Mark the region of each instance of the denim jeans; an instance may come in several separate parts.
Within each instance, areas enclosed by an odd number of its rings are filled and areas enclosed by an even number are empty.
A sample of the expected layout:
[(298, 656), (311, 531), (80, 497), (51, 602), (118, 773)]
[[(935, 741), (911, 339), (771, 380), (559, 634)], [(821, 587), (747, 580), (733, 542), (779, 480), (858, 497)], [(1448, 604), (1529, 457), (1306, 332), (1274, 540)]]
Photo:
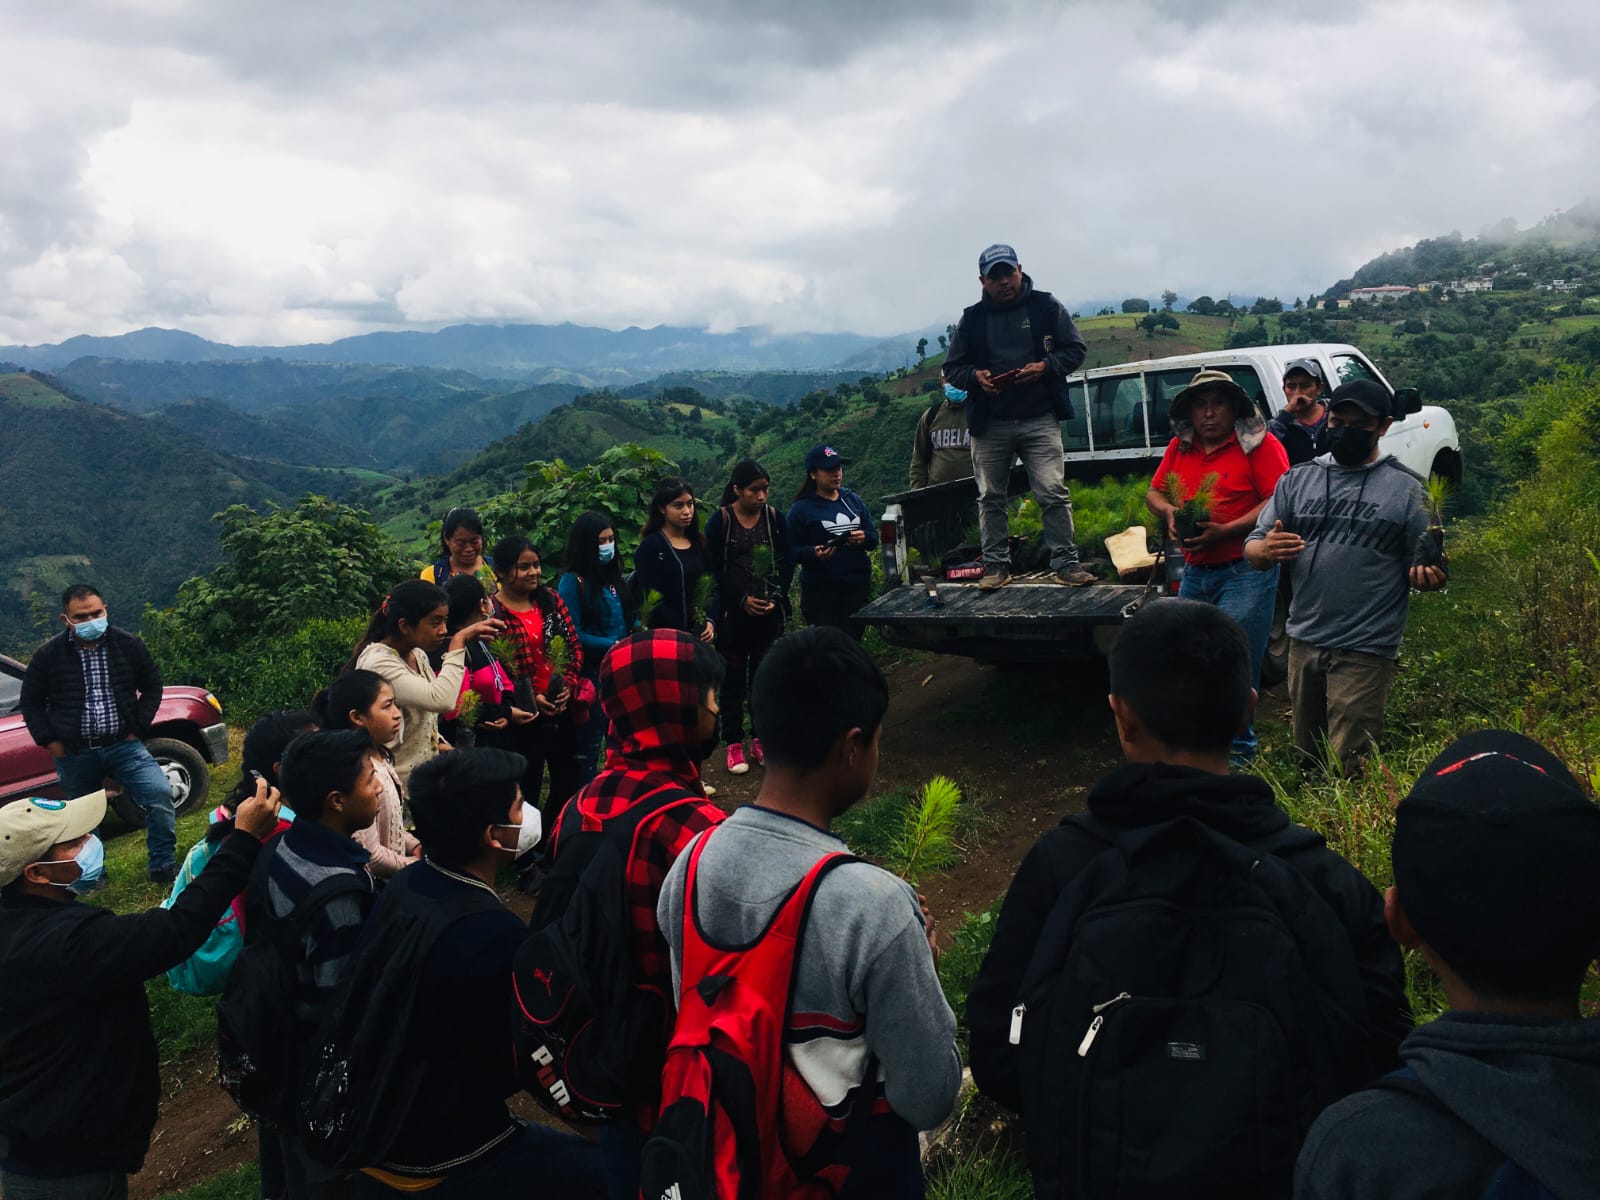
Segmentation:
[(641, 1188), (640, 1183), (642, 1152), (647, 1136), (633, 1121), (618, 1117), (599, 1127), (599, 1147), (608, 1200), (638, 1200)]
[(576, 790), (586, 785), (596, 777), (601, 768), (601, 755), (608, 728), (608, 721), (598, 701), (598, 672), (591, 674), (586, 672), (585, 676), (595, 687), (597, 700), (591, 706), (589, 718), (584, 724), (576, 726), (574, 740), (576, 748), (572, 778)]
[(174, 866), (176, 846), (174, 804), (170, 781), (144, 745), (136, 739), (127, 739), (104, 747), (83, 749), (55, 761), (59, 782), (69, 798), (99, 790), (107, 777), (115, 779), (145, 814), (148, 868), (155, 870)]
[(38, 1177), (0, 1170), (0, 1194), (7, 1200), (127, 1200), (127, 1176), (119, 1171), (101, 1170), (78, 1175), (53, 1177)]
[[(1270, 632), (1279, 569), (1277, 565), (1265, 571), (1258, 571), (1242, 559), (1233, 563), (1217, 566), (1187, 563), (1179, 591), (1180, 597), (1213, 604), (1235, 620), (1244, 631), (1251, 652), (1251, 685), (1259, 690), (1261, 666)], [(1236, 761), (1248, 763), (1254, 756), (1258, 743), (1252, 724), (1233, 740), (1232, 756)]]
[[(485, 1157), (447, 1176), (441, 1183), (420, 1193), (430, 1200), (490, 1200), (497, 1197), (537, 1196), (575, 1200), (604, 1200), (607, 1194), (598, 1147), (578, 1135), (525, 1123), (520, 1132)], [(362, 1176), (358, 1196), (372, 1198), (388, 1197), (400, 1194), (369, 1176)]]
[(1070, 494), (1064, 479), (1063, 444), (1060, 426), (1051, 413), (1027, 419), (990, 421), (982, 434), (971, 437), (972, 463), (979, 491), (979, 520), (984, 564), (987, 568), (1009, 566), (1008, 527), (1008, 489), (1013, 456), (1021, 459), (1042, 518), (1044, 540), (1049, 549), (1051, 570), (1058, 571), (1078, 562)]

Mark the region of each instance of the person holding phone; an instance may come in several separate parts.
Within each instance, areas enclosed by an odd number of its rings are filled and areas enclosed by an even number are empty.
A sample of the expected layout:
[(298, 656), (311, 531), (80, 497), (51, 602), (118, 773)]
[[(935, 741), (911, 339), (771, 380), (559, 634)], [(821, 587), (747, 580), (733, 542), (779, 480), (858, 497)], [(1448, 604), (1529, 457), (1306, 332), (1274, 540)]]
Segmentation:
[(871, 600), (871, 565), (868, 554), (877, 548), (878, 540), (869, 509), (860, 496), (843, 486), (843, 468), (849, 461), (832, 446), (819, 444), (809, 451), (805, 460), (806, 476), (786, 517), (791, 560), (801, 568), (801, 612), (807, 624), (837, 627), (859, 641), (864, 630), (852, 617)]
[(966, 415), (971, 441), (972, 465), (979, 491), (979, 517), (985, 571), (979, 587), (989, 591), (1010, 583), (1008, 489), (1013, 458), (1020, 458), (1039, 509), (1056, 582), (1077, 588), (1096, 581), (1080, 564), (1072, 516), (1070, 492), (1065, 482), (1061, 422), (1073, 416), (1065, 379), (1083, 363), (1087, 347), (1063, 304), (1049, 293), (1036, 290), (1010, 245), (996, 244), (984, 249), (979, 260), (982, 299), (964, 311), (953, 337), (943, 371), (947, 384), (967, 393)]

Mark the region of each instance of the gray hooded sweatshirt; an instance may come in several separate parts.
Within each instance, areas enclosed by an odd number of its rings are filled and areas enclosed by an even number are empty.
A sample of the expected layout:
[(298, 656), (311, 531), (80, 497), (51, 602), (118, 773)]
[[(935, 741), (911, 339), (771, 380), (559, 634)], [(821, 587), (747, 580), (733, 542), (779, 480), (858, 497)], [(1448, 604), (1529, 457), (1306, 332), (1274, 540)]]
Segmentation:
[(1293, 592), (1286, 628), (1289, 638), (1322, 649), (1346, 649), (1397, 659), (1408, 616), (1409, 578), (1416, 543), (1428, 526), (1422, 480), (1386, 453), (1370, 464), (1344, 468), (1329, 454), (1284, 473), (1246, 542), (1263, 539), (1280, 519), (1286, 531), (1302, 535), (1307, 545), (1289, 565)]
[(1559, 1021), (1453, 1011), (1413, 1031), (1401, 1046), (1401, 1059), (1416, 1073), (1432, 1097), (1416, 1096), (1382, 1087), (1365, 1090), (1332, 1105), (1315, 1122), (1297, 1162), (1295, 1200), (1422, 1200), (1435, 1197), (1478, 1197), (1509, 1159), (1562, 1200), (1592, 1200), (1600, 1196), (1600, 1019)]

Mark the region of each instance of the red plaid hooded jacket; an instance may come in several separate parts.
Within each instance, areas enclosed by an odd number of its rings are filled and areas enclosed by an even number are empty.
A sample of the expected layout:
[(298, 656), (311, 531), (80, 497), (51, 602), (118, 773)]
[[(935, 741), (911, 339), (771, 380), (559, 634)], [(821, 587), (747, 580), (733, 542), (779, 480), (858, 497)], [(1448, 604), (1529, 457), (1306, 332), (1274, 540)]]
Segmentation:
[(606, 769), (567, 802), (552, 833), (551, 860), (559, 858), (563, 831), (596, 827), (657, 789), (669, 789), (651, 801), (652, 805), (682, 797), (694, 802), (674, 804), (641, 823), (628, 869), (628, 900), (637, 983), (658, 991), (667, 1002), (667, 1013), (674, 1012), (668, 946), (657, 925), (656, 907), (662, 884), (674, 861), (696, 835), (724, 819), (724, 813), (705, 797), (698, 768), (699, 693), (693, 669), (694, 640), (678, 630), (660, 629), (623, 638), (606, 654), (599, 676), (599, 697), (610, 726)]

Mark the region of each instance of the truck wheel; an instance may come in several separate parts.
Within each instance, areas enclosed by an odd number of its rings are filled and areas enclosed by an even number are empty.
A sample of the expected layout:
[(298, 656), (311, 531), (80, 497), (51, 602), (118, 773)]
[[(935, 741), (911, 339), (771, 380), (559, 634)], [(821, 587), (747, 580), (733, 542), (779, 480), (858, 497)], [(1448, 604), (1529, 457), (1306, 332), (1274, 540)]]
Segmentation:
[[(144, 743), (172, 785), (175, 813), (179, 816), (204, 805), (209, 793), (210, 775), (209, 765), (201, 754), (186, 742), (172, 738), (153, 738)], [(144, 812), (126, 792), (119, 790), (111, 799), (114, 810), (125, 823), (136, 828), (142, 828), (145, 822)]]

